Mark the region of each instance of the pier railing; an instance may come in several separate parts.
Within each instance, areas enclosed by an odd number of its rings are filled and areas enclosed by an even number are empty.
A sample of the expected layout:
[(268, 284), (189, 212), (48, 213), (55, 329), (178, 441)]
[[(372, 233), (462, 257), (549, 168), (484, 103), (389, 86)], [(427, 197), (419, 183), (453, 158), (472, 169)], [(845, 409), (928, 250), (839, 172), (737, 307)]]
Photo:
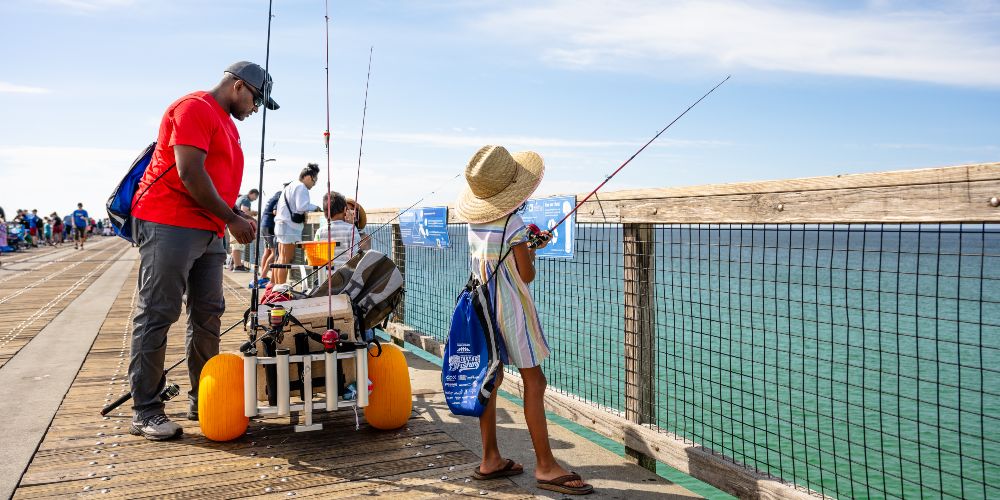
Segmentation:
[[(650, 469), (658, 460), (740, 497), (939, 497), (987, 498), (1000, 496), (1000, 438), (990, 430), (1000, 426), (1000, 163), (778, 181), (602, 193), (578, 212), (572, 260), (539, 260), (533, 291), (552, 353), (543, 365), (549, 381), (548, 409), (624, 444), (628, 455)], [(403, 247), (398, 225), (388, 225), (373, 234), (375, 248), (392, 255), (404, 271), (408, 288), (405, 304), (390, 328), (392, 334), (440, 355), (457, 293), (468, 277), (466, 225), (456, 219), (449, 220), (450, 249)], [(395, 209), (369, 211), (369, 231), (396, 216)], [(511, 371), (503, 388), (519, 394), (521, 380)]]

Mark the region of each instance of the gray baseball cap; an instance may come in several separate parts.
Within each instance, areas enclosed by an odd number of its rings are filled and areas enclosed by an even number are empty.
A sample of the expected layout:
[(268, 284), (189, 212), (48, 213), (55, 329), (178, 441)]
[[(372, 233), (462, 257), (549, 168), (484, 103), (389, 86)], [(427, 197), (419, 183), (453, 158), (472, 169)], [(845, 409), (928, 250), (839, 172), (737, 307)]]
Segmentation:
[(280, 107), (270, 96), (273, 85), (273, 81), (270, 75), (260, 66), (254, 63), (247, 61), (239, 61), (229, 66), (225, 71), (237, 77), (255, 88), (256, 90), (267, 98), (266, 108), (272, 110), (276, 110)]

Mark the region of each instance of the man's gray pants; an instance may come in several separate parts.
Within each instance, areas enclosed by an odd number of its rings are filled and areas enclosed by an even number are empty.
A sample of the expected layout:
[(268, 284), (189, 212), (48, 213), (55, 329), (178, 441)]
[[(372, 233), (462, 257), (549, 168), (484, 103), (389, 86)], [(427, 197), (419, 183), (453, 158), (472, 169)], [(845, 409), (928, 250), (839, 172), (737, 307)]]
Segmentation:
[(179, 319), (183, 299), (186, 292), (187, 320), (186, 350), (188, 371), (192, 389), (189, 395), (190, 408), (196, 411), (199, 376), (205, 363), (219, 352), (219, 344), (221, 317), (225, 310), (222, 281), (223, 265), (226, 257), (221, 238), (211, 231), (179, 227), (135, 219), (133, 234), (139, 246), (140, 262), (137, 303), (134, 317), (129, 374), (135, 416), (141, 420), (164, 412), (164, 404), (158, 396), (165, 383), (164, 367), (168, 329)]

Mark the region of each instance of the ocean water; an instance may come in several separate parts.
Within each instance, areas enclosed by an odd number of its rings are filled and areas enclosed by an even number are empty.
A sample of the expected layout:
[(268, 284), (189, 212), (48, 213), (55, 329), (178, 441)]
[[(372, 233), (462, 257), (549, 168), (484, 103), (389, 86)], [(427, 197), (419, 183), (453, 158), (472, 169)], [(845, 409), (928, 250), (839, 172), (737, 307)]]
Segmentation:
[[(990, 431), (1000, 424), (1000, 227), (969, 225), (651, 226), (647, 275), (652, 296), (654, 381), (646, 421), (727, 458), (827, 495), (845, 498), (953, 497), (984, 498), (1000, 496), (1000, 439)], [(540, 260), (533, 292), (553, 354), (543, 365), (551, 386), (611, 411), (624, 412), (624, 262), (621, 225), (580, 224), (577, 231), (576, 254), (572, 260)], [(465, 225), (450, 226), (451, 249), (406, 248), (405, 322), (444, 341), (455, 297), (468, 276)], [(376, 237), (376, 248), (392, 249), (387, 237)]]

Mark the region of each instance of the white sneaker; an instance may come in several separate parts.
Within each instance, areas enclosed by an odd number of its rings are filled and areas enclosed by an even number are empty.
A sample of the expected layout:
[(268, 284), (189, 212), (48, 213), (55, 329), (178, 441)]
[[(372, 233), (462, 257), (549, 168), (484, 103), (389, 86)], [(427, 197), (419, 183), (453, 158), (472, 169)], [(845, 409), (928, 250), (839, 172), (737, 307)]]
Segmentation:
[(159, 414), (147, 418), (141, 421), (133, 419), (129, 432), (133, 435), (145, 437), (147, 439), (157, 441), (171, 439), (179, 436), (183, 434), (183, 430), (180, 425), (170, 420), (166, 415)]

